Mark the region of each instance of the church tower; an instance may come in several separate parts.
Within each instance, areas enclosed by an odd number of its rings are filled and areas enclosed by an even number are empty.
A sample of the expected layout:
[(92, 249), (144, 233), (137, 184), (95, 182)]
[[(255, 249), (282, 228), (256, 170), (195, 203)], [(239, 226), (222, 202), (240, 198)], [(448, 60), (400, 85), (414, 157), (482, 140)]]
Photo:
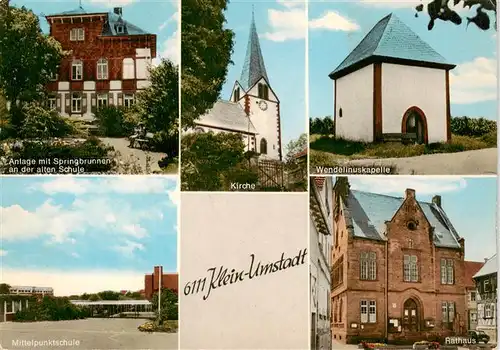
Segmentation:
[(267, 74), (256, 28), (254, 15), (252, 12), (252, 18), (246, 55), (241, 75), (240, 80), (235, 82), (232, 92), (231, 101), (238, 103), (242, 106), (249, 117), (258, 134), (255, 141), (256, 151), (261, 154), (262, 158), (267, 159), (282, 160), (280, 114), (279, 99), (272, 89)]

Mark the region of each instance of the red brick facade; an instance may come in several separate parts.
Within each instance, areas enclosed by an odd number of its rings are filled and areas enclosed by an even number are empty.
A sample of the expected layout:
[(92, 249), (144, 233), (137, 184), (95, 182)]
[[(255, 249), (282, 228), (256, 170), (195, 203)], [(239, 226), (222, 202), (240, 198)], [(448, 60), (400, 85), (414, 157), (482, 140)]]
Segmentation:
[(162, 266), (155, 266), (153, 274), (145, 274), (145, 289), (144, 291), (146, 299), (151, 300), (154, 293), (158, 292), (160, 284), (164, 288), (170, 289), (176, 293), (178, 293), (178, 273), (173, 273), (163, 274), (163, 270)]
[[(344, 211), (345, 203), (334, 195), (335, 210), (334, 229), (335, 236), (332, 251), (332, 336), (337, 341), (355, 343), (364, 340), (386, 340), (390, 342), (440, 339), (445, 336), (462, 333), (467, 330), (466, 319), (464, 249), (464, 241), (460, 238), (461, 249), (439, 248), (433, 243), (433, 230), (416, 199), (414, 190), (407, 190), (405, 199), (402, 205), (386, 223), (386, 240), (363, 239), (350, 233)], [(367, 279), (365, 274), (362, 280), (360, 259), (363, 253), (374, 253), (375, 266), (373, 275)], [(451, 259), (453, 263), (453, 284), (441, 284), (441, 258)], [(404, 255), (416, 258), (416, 277), (411, 279), (415, 282), (406, 282), (404, 276)], [(444, 314), (452, 315), (452, 322), (444, 322)], [(451, 311), (443, 311), (443, 302), (449, 305)], [(441, 200), (436, 197), (436, 204)]]

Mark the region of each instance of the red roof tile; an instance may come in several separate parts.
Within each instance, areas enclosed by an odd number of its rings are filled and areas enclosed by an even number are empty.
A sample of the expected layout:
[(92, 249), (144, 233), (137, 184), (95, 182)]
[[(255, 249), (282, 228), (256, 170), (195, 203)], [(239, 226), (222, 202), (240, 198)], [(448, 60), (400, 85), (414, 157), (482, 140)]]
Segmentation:
[(472, 277), (481, 269), (484, 264), (484, 262), (464, 261), (465, 265), (465, 286), (468, 287), (474, 287), (475, 283)]

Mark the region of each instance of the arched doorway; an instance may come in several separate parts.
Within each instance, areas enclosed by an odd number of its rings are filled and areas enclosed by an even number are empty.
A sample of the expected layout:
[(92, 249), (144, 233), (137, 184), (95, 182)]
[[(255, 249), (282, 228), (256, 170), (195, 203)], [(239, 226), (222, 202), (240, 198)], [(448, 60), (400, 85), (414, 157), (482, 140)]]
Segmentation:
[(405, 113), (403, 117), (402, 124), (402, 133), (415, 134), (416, 136), (416, 142), (419, 144), (423, 144), (428, 142), (428, 136), (427, 123), (426, 118), (424, 113), (419, 107), (413, 106), (408, 109)]
[(405, 301), (403, 309), (403, 327), (405, 331), (412, 331), (414, 332), (419, 331), (420, 326), (419, 317), (419, 310), (417, 302), (411, 298)]

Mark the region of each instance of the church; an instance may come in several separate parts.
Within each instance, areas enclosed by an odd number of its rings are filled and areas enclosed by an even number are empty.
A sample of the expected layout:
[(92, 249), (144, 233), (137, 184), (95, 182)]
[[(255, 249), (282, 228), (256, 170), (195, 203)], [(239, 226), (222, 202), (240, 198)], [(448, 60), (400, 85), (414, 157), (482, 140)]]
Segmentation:
[(381, 141), (396, 133), (402, 137), (409, 136), (416, 142), (422, 144), (451, 141), (450, 89), (449, 72), (456, 66), (449, 62), (392, 13), (378, 22), (354, 49), (329, 76), (334, 85), (334, 108), (335, 134), (337, 138), (356, 141), (369, 142)]
[(457, 232), (446, 212), (440, 196), (434, 196), (431, 202), (419, 201), (414, 190), (407, 188), (402, 198), (349, 189), (348, 177), (337, 177), (333, 192), (333, 218), (332, 277), (332, 336), (335, 342), (356, 343), (364, 341), (411, 342), (425, 340), (442, 342), (444, 337), (460, 335), (467, 331), (465, 264), (464, 260), (465, 240)]
[(218, 100), (211, 109), (196, 121), (195, 132), (212, 132), (216, 133), (223, 132), (237, 133), (241, 135), (247, 150), (258, 153), (261, 159), (265, 159), (281, 161), (282, 157), (280, 116), (280, 102), (276, 94), (271, 87), (265, 66), (255, 22), (253, 14), (245, 59), (239, 81), (235, 81), (229, 100)]

